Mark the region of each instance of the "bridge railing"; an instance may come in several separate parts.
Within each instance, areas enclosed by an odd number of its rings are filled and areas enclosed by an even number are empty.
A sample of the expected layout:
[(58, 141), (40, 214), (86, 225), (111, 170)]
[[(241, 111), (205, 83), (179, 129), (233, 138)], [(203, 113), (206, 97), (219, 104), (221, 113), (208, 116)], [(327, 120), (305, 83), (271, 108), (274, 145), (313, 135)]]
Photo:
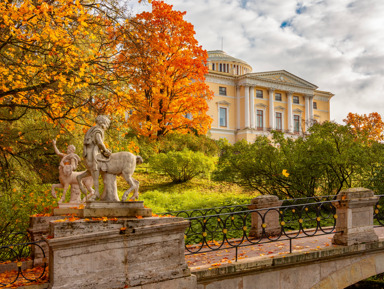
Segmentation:
[(335, 196), (322, 196), (314, 198), (305, 198), (281, 201), (277, 199), (272, 199), (260, 198), (258, 204), (254, 202), (246, 205), (229, 206), (195, 210), (171, 212), (166, 213), (176, 216), (183, 217), (190, 221), (190, 225), (185, 234), (185, 239), (186, 255), (202, 253), (233, 248), (236, 250), (236, 261), (238, 248), (253, 245), (281, 241), (288, 241), (290, 246), (290, 252), (292, 252), (292, 240), (320, 235), (335, 233), (336, 221), (337, 218), (336, 209), (332, 204), (336, 202)]
[[(31, 241), (30, 236), (27, 232), (7, 232), (3, 231), (0, 237), (0, 288), (5, 287), (9, 287), (19, 285), (24, 285), (31, 284), (34, 282), (44, 282), (48, 279), (47, 272), (48, 267), (46, 253), (43, 248), (43, 240), (37, 241)], [(35, 266), (32, 252), (38, 252), (43, 255), (43, 263)]]
[[(185, 234), (185, 241), (186, 255), (203, 253), (220, 250), (235, 249), (237, 257), (238, 248), (260, 244), (281, 241), (289, 241), (290, 252), (292, 252), (292, 240), (328, 234), (342, 233), (344, 220), (340, 224), (338, 230), (336, 225), (338, 217), (337, 210), (341, 203), (350, 201), (351, 194), (346, 198), (333, 195), (307, 198), (293, 199), (281, 201), (275, 196), (264, 196), (252, 200), (251, 204), (171, 212), (166, 213), (190, 220), (190, 225)], [(384, 226), (384, 195), (376, 195), (378, 199), (373, 211), (374, 226)], [(350, 230), (346, 229), (345, 233), (349, 234)]]

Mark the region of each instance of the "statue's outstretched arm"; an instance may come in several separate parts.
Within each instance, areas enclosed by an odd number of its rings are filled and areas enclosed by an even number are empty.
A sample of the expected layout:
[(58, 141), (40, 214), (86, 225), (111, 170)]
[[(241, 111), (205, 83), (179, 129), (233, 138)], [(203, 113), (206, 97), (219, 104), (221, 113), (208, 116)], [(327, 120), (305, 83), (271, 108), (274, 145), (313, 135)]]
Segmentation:
[(54, 149), (55, 152), (58, 156), (63, 157), (65, 156), (65, 154), (60, 152), (57, 147), (56, 144), (56, 140), (52, 140), (52, 142)]

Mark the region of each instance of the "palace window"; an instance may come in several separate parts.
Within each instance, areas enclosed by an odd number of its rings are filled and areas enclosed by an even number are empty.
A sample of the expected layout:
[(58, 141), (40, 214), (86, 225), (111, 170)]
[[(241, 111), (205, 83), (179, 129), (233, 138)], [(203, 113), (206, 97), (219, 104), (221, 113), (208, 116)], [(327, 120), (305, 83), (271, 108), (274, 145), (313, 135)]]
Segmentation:
[(223, 107), (219, 107), (219, 123), (221, 127), (227, 127), (227, 108)]
[(227, 95), (226, 87), (219, 87), (219, 95)]
[(282, 98), (281, 93), (275, 93), (275, 101), (282, 101)]
[(278, 112), (277, 111), (275, 115), (276, 117), (276, 130), (280, 130), (281, 132), (282, 128), (282, 113)]
[(300, 131), (300, 116), (298, 115), (294, 115), (293, 119), (294, 133), (299, 133)]
[(213, 72), (215, 69), (215, 64), (213, 62), (212, 67)]
[(263, 91), (261, 90), (256, 90), (256, 97), (262, 99), (263, 97)]
[(263, 114), (264, 114), (263, 110), (257, 110), (257, 115), (256, 119), (257, 123), (256, 125), (258, 130), (263, 130), (264, 125), (263, 120)]
[(299, 101), (299, 97), (297, 96), (293, 96), (293, 103), (295, 104), (299, 104), (300, 102)]
[(313, 102), (313, 109), (317, 109), (317, 102)]

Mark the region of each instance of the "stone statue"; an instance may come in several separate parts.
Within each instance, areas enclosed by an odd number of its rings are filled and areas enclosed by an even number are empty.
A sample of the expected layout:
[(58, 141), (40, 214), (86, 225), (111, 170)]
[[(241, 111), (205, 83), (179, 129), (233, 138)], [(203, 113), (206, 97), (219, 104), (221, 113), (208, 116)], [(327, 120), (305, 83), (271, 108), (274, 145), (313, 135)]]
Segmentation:
[(101, 115), (96, 118), (96, 125), (91, 128), (86, 132), (84, 140), (84, 149), (83, 154), (87, 170), (78, 176), (77, 177), (78, 182), (80, 185), (80, 189), (84, 192), (85, 190), (81, 183), (82, 178), (92, 176), (95, 190), (95, 195), (93, 199), (100, 196), (98, 179), (100, 174), (103, 176), (104, 190), (101, 200), (110, 201), (119, 201), (117, 193), (116, 176), (121, 174), (130, 186), (130, 188), (124, 192), (122, 201), (125, 201), (131, 191), (134, 190), (134, 195), (130, 198), (131, 200), (138, 199), (139, 182), (132, 178), (136, 165), (144, 162), (140, 156), (136, 156), (129, 152), (120, 152), (112, 154), (110, 150), (107, 149), (104, 143), (104, 131), (109, 128), (110, 120), (105, 116)]
[[(104, 142), (104, 131), (109, 128), (110, 120), (105, 116), (101, 115), (96, 118), (96, 125), (90, 128), (86, 133), (84, 138), (83, 151), (83, 155), (85, 163), (87, 170), (78, 176), (77, 175), (78, 184), (84, 177), (92, 176), (94, 183), (95, 193), (95, 197), (100, 197), (99, 190), (99, 182), (98, 182), (100, 170), (99, 163), (98, 159), (102, 157), (108, 158), (112, 153), (105, 147)], [(85, 190), (83, 186), (79, 186), (84, 193)]]
[[(67, 149), (67, 154), (61, 153), (58, 149), (56, 145), (56, 140), (53, 140), (52, 142), (56, 154), (62, 158), (59, 167), (59, 178), (60, 184), (53, 184), (51, 192), (53, 197), (57, 198), (55, 188), (63, 188), (63, 194), (59, 202), (60, 203), (66, 202), (65, 201), (66, 194), (70, 184), (71, 186), (71, 194), (70, 203), (77, 203), (81, 202), (81, 194), (79, 186), (76, 177), (83, 172), (73, 172), (77, 169), (80, 158), (75, 152), (76, 148), (72, 145), (69, 145)], [(92, 178), (84, 178), (83, 182), (90, 194), (93, 194), (93, 190), (92, 188), (93, 182)]]

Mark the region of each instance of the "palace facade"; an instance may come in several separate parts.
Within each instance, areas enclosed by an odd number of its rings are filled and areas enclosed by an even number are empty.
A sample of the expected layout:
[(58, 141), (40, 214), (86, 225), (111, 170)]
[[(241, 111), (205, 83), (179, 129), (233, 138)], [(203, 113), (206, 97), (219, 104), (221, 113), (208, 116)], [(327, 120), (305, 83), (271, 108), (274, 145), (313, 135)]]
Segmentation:
[(306, 132), (309, 127), (314, 121), (322, 122), (330, 119), (330, 100), (334, 94), (318, 90), (317, 86), (284, 70), (253, 73), (251, 66), (244, 61), (230, 56), (219, 49), (214, 51), (208, 51), (208, 60), (209, 72), (206, 77), (206, 82), (214, 93), (213, 99), (208, 101), (209, 107), (208, 113), (213, 119), (211, 130), (211, 137), (215, 139), (225, 138), (232, 143), (244, 139), (252, 143), (257, 135), (270, 135), (270, 130), (279, 130), (288, 135), (295, 136)]

